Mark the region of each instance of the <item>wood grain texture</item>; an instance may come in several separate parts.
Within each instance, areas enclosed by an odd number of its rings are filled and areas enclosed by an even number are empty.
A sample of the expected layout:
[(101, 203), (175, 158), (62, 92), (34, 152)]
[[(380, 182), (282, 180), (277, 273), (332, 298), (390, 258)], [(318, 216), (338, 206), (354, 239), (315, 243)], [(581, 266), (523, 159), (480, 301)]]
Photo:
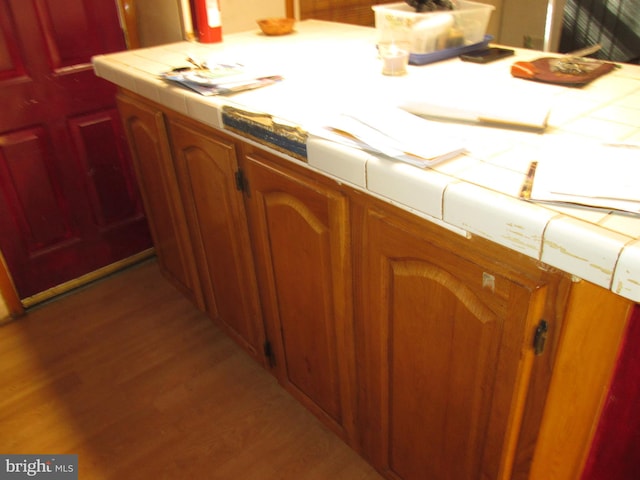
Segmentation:
[(148, 262), (28, 313), (25, 318), (0, 327), (0, 450), (4, 453), (78, 453), (80, 479), (188, 479), (371, 480), (380, 478), (378, 474), (290, 396), (265, 371), (163, 278), (155, 262)]
[(209, 315), (223, 327), (227, 333), (247, 349), (259, 362), (263, 362), (264, 333), (242, 192), (236, 188), (235, 174), (238, 169), (235, 143), (230, 139), (209, 129), (204, 129), (184, 120), (170, 119), (174, 163), (191, 238)]
[(25, 299), (141, 252), (151, 247), (151, 239), (138, 196), (129, 157), (114, 103), (115, 85), (95, 75), (90, 61), (93, 56), (123, 50), (125, 46), (114, 2), (98, 0), (41, 0), (30, 2), (7, 0), (0, 7), (0, 167), (0, 219), (0, 245), (20, 299)]
[(141, 46), (138, 28), (137, 9), (136, 10), (135, 0), (117, 0), (117, 4), (119, 9), (120, 15), (123, 21), (124, 32), (128, 49), (133, 49), (140, 48)]
[(608, 291), (582, 280), (573, 286), (561, 335), (546, 407), (543, 415), (539, 442), (536, 446), (534, 459), (529, 479), (534, 480), (559, 480), (580, 478), (609, 386), (632, 303)]
[(119, 94), (117, 98), (117, 103), (128, 140), (132, 158), (138, 181), (154, 244), (163, 273), (201, 309), (206, 309), (190, 236), (171, 155), (164, 114), (154, 106), (136, 96)]
[[(389, 478), (411, 480), (434, 479), (510, 479), (533, 367), (532, 335), (546, 298), (547, 284), (556, 280), (499, 273), (500, 265), (472, 255), (469, 248), (462, 257), (431, 243), (428, 229), (400, 223), (395, 215), (387, 215), (385, 211), (370, 209), (365, 219), (366, 251), (362, 260), (365, 293), (362, 314), (357, 317), (358, 358), (361, 362), (358, 406), (362, 409), (364, 451), (378, 469), (388, 473)], [(454, 236), (440, 232), (440, 239), (454, 243)], [(533, 269), (532, 275), (541, 275)]]
[(282, 384), (340, 435), (355, 445), (355, 425), (352, 389), (354, 369), (352, 326), (352, 294), (349, 249), (347, 199), (334, 186), (318, 177), (311, 177), (293, 168), (276, 168), (277, 157), (245, 147), (244, 169), (250, 188), (247, 203), (251, 230), (255, 244), (257, 272), (267, 332), (275, 352), (275, 371)]

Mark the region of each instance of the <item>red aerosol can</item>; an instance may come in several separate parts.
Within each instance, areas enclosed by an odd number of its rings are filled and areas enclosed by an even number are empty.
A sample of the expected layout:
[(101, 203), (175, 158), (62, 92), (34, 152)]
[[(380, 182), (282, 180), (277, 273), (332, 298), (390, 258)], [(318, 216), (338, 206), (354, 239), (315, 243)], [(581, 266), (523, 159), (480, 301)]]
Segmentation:
[(222, 41), (222, 30), (219, 0), (195, 0), (196, 19), (198, 36), (198, 40), (203, 43), (216, 43)]

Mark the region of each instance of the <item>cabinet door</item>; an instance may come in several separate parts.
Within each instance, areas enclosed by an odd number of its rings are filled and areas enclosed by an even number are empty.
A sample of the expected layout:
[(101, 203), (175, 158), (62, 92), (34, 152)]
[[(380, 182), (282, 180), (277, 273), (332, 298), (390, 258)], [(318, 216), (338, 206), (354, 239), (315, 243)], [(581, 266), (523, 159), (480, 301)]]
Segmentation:
[(257, 359), (264, 362), (261, 346), (264, 340), (255, 276), (242, 193), (236, 187), (235, 176), (238, 168), (235, 143), (211, 132), (173, 119), (169, 122), (176, 169), (204, 291), (208, 313)]
[(384, 214), (369, 209), (365, 217), (362, 260), (363, 299), (356, 329), (360, 388), (358, 400), (362, 411), (363, 449), (374, 465), (390, 478), (407, 480), (476, 479), (510, 478), (522, 419), (534, 354), (532, 346), (535, 327), (542, 314), (547, 290), (543, 283), (510, 278), (468, 258), (463, 248), (447, 247), (446, 237), (457, 235), (442, 230), (439, 244), (434, 244), (418, 230), (406, 230)]
[(281, 383), (312, 411), (325, 420), (330, 427), (344, 438), (352, 434), (351, 379), (353, 349), (350, 345), (352, 320), (347, 199), (325, 182), (296, 174), (268, 160), (264, 153), (253, 152), (247, 158), (245, 170), (249, 186), (248, 201), (251, 227), (256, 247), (257, 269), (266, 324), (275, 354), (275, 371)]
[(119, 94), (117, 98), (118, 106), (126, 132), (141, 193), (160, 266), (163, 273), (186, 295), (200, 308), (205, 308), (190, 240), (169, 147), (163, 113), (152, 106), (124, 94)]

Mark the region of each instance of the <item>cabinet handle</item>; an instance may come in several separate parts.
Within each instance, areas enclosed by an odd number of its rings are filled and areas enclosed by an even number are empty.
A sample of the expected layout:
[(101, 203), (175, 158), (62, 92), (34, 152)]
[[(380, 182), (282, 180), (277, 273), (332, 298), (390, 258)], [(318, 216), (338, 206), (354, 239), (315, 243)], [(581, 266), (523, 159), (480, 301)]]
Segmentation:
[(236, 189), (250, 196), (249, 193), (249, 188), (248, 181), (242, 169), (238, 169), (235, 173), (235, 177)]
[(535, 333), (534, 337), (533, 344), (535, 355), (540, 355), (543, 353), (547, 336), (548, 328), (548, 324), (546, 320), (540, 320)]
[(265, 340), (264, 344), (263, 345), (263, 352), (265, 356), (267, 359), (268, 364), (271, 368), (275, 367), (275, 356), (272, 347), (271, 343), (269, 340)]

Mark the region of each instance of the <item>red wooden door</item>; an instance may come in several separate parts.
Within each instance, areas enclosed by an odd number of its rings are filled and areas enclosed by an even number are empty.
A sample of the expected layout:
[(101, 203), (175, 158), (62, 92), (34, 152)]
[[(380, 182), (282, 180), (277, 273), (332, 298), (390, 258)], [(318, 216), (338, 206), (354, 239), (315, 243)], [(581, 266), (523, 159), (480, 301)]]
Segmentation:
[(622, 344), (615, 371), (594, 438), (581, 480), (628, 480), (640, 478), (640, 416), (637, 411), (640, 400), (640, 350), (637, 345), (640, 338), (640, 305), (636, 305), (633, 309), (626, 331), (625, 339)]
[(119, 23), (115, 0), (0, 0), (0, 244), (20, 297), (27, 297), (132, 255), (149, 247), (151, 242), (132, 173), (124, 136), (115, 107), (115, 87), (95, 76), (90, 62), (92, 55), (126, 49)]

